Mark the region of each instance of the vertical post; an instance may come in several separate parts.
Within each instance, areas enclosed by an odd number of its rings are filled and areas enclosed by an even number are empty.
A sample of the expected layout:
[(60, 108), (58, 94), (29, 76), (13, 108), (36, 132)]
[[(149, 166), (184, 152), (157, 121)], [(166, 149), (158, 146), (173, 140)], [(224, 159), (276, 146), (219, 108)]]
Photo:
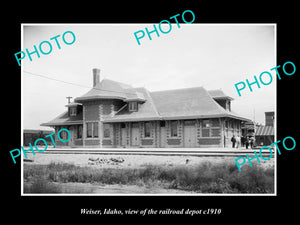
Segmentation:
[(199, 147), (200, 147), (199, 140), (201, 138), (200, 133), (201, 132), (200, 129), (201, 131), (200, 126), (200, 120), (198, 119), (196, 119), (196, 146)]
[(157, 148), (160, 147), (160, 121), (155, 121), (155, 146), (153, 146)]
[(161, 132), (160, 121), (157, 121), (156, 124), (157, 124), (156, 129), (156, 138), (157, 136), (156, 143), (156, 147), (160, 147), (161, 145)]
[(178, 136), (181, 140), (180, 145), (180, 147), (183, 147), (184, 145), (184, 129), (183, 131), (184, 127), (183, 120), (176, 120), (178, 121), (177, 125), (178, 124), (177, 130), (178, 134)]
[(103, 116), (102, 118), (103, 112), (103, 105), (101, 104), (99, 104), (99, 124), (98, 128), (99, 142), (100, 146), (98, 147), (102, 148), (103, 146), (103, 142), (102, 144), (103, 138), (103, 133), (102, 135), (103, 127)]
[(131, 124), (129, 121), (127, 124), (127, 147), (130, 147), (132, 143), (130, 142), (132, 142), (131, 137), (132, 136), (131, 129)]
[(85, 107), (86, 106), (82, 105), (83, 106), (82, 110), (83, 114), (83, 120), (82, 135), (82, 142), (84, 148), (85, 146), (86, 133), (86, 129), (85, 114)]
[(224, 134), (225, 136), (224, 127), (225, 127), (224, 124), (224, 120), (221, 118), (219, 118), (220, 129), (221, 133), (220, 131), (221, 139), (221, 141), (220, 146), (224, 148), (225, 148), (225, 139)]

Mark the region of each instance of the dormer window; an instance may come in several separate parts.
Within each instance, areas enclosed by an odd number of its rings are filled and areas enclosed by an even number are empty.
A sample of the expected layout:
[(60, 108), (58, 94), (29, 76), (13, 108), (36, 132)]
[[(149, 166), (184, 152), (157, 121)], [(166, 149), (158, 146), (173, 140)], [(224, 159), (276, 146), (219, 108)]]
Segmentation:
[(229, 99), (215, 99), (216, 102), (226, 110), (229, 111), (231, 111), (231, 100)]
[(129, 106), (127, 107), (129, 107), (129, 111), (134, 112), (134, 111), (138, 111), (138, 103), (136, 102), (129, 102)]
[(226, 110), (231, 111), (231, 102), (232, 101), (228, 100), (226, 102)]
[(69, 111), (70, 109), (70, 116), (76, 116), (77, 112), (77, 107), (70, 107)]
[(73, 103), (69, 103), (69, 104), (65, 106), (68, 107), (68, 114), (70, 117), (74, 117), (81, 113), (82, 113), (82, 105), (81, 103), (71, 102)]

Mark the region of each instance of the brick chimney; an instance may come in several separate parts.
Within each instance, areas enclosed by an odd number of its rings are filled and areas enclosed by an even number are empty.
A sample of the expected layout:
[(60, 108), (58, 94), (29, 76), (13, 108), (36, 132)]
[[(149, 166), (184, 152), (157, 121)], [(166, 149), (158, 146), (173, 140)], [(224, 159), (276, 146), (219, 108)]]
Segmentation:
[(93, 71), (93, 87), (95, 87), (97, 83), (100, 83), (100, 69), (96, 68), (95, 68), (91, 71)]
[(274, 111), (270, 111), (272, 112), (265, 112), (265, 126), (274, 126), (274, 119), (275, 119), (274, 115)]

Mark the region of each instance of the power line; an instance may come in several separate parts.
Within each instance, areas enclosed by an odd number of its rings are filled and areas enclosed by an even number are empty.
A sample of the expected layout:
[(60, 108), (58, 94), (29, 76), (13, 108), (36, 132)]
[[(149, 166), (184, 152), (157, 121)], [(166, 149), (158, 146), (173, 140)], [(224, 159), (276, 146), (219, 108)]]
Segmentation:
[(112, 92), (117, 93), (128, 94), (135, 95), (135, 93), (133, 93), (117, 91), (102, 89), (94, 87), (92, 87), (88, 86), (75, 83), (61, 80), (59, 79), (52, 78), (47, 76), (35, 73), (34, 73), (27, 71), (22, 71), (24, 72), (32, 75), (41, 77), (46, 79), (53, 80), (55, 81), (64, 83), (76, 86), (87, 88), (92, 89), (90, 88), (102, 91)]
[(87, 88), (91, 88), (91, 87), (83, 85), (82, 85), (75, 83), (65, 81), (53, 78), (43, 75), (30, 72), (26, 71), (22, 71), (24, 72), (32, 75), (37, 76), (48, 79), (64, 83), (73, 85)]

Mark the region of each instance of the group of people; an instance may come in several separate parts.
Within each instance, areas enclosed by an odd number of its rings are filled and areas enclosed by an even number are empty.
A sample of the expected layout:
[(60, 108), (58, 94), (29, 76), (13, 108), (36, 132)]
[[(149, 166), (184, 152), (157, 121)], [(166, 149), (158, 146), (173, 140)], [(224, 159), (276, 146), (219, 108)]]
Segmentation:
[(233, 135), (233, 137), (231, 139), (232, 144), (232, 148), (239, 148), (240, 144), (242, 148), (243, 147), (244, 147), (245, 145), (247, 150), (249, 146), (250, 145), (251, 150), (253, 147), (253, 145), (255, 140), (253, 136), (251, 137), (247, 137), (249, 136), (245, 137), (244, 136), (240, 137), (238, 134), (237, 136)]

